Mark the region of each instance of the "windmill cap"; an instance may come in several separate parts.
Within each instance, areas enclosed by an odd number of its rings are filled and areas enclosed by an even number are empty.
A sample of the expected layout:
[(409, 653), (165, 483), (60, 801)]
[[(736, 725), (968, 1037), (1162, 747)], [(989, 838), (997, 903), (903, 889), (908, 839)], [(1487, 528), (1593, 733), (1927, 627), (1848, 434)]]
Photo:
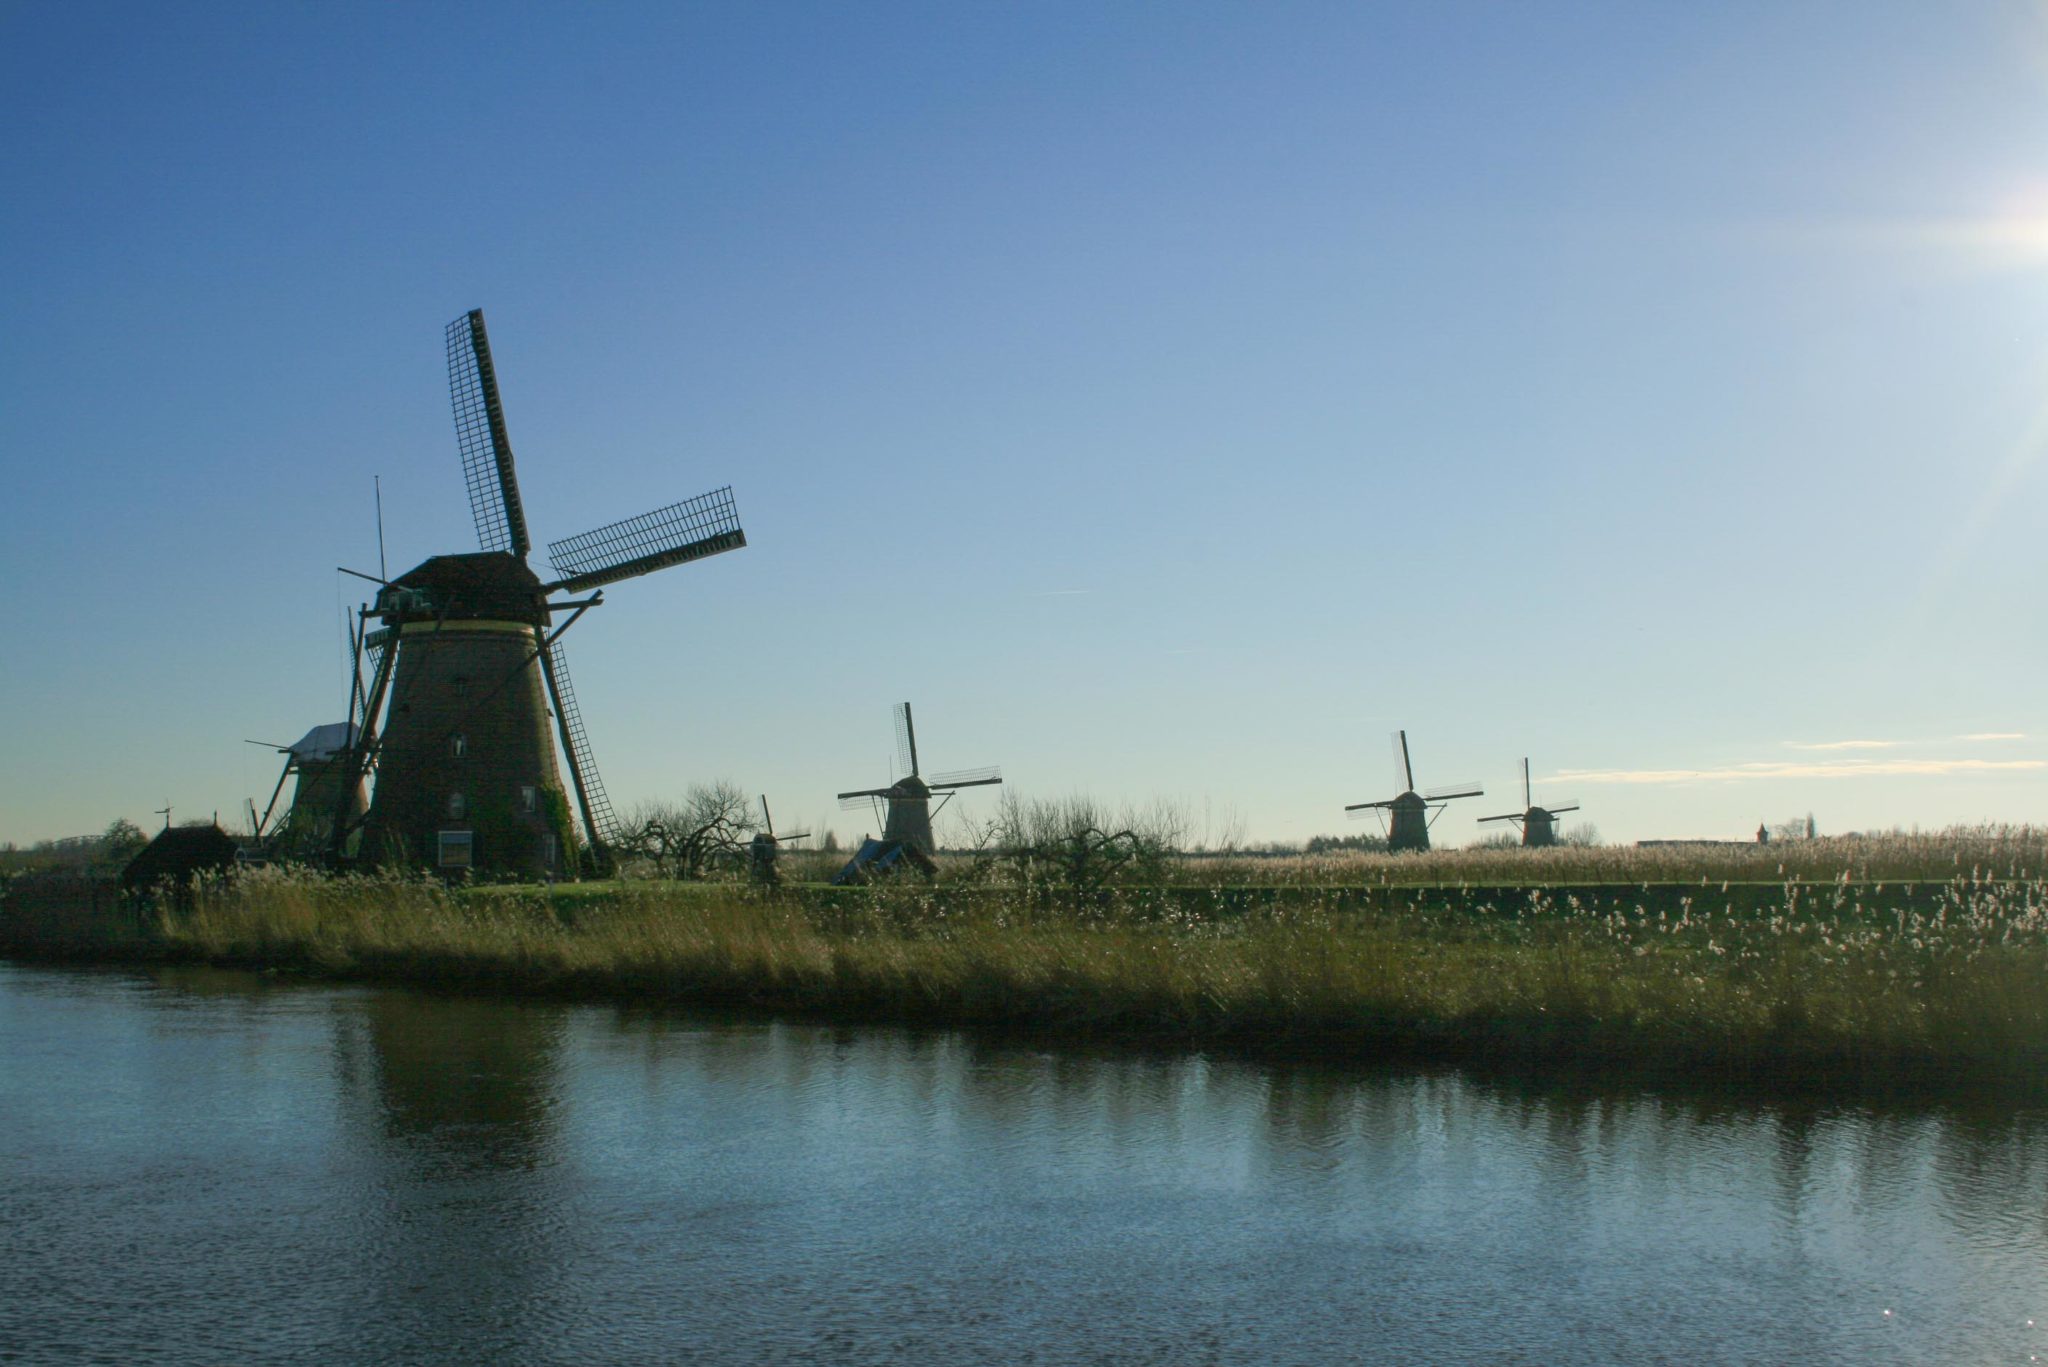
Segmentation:
[(353, 742), (356, 730), (352, 723), (342, 722), (316, 726), (288, 748), (295, 761), (302, 763), (321, 763), (333, 759)]
[(410, 590), (425, 595), (433, 612), (457, 619), (511, 618), (517, 620), (531, 619), (544, 601), (540, 580), (521, 558), (500, 551), (431, 557), (393, 582), (393, 587), (379, 593), (379, 609), (391, 614), (407, 610), (395, 598), (394, 590)]

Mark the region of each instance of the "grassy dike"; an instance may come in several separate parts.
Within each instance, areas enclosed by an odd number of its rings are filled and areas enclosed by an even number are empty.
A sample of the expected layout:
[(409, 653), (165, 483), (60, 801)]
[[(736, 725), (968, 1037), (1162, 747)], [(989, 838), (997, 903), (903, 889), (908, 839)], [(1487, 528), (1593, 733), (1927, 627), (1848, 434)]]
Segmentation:
[(1645, 884), (1539, 888), (1171, 886), (1078, 901), (1014, 888), (795, 889), (769, 898), (739, 887), (653, 883), (458, 891), (411, 879), (326, 879), (264, 872), (199, 890), (188, 908), (161, 913), (152, 931), (159, 952), (171, 957), (341, 976), (627, 1000), (738, 1004), (819, 1016), (1263, 1052), (1703, 1075), (1776, 1088), (2041, 1088), (2048, 1064), (2048, 883), (1964, 874), (1940, 883)]

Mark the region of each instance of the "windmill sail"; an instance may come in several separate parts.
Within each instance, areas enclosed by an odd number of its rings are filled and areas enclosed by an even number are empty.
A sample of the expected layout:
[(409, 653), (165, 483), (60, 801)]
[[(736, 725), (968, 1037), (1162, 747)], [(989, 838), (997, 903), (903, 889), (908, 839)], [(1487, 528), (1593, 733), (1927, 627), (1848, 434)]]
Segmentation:
[(920, 776), (911, 705), (906, 701), (895, 705), (894, 714), (897, 754), (898, 773), (914, 777)]
[(466, 485), (482, 550), (507, 551), (522, 558), (531, 550), (485, 326), (481, 310), (473, 310), (446, 329), (449, 376), (456, 429)]
[(998, 784), (1002, 781), (999, 766), (986, 766), (964, 770), (951, 771), (933, 776), (927, 785), (935, 790), (941, 789)]
[(692, 499), (549, 544), (549, 560), (560, 579), (548, 589), (577, 592), (743, 547), (746, 543), (729, 485)]
[(590, 751), (588, 737), (573, 690), (573, 685), (560, 644), (548, 647), (541, 657), (548, 686), (554, 698), (558, 724), (589, 839), (594, 846), (609, 848), (618, 842), (619, 826)]
[(1424, 791), (1422, 796), (1430, 802), (1445, 801), (1456, 798), (1483, 795), (1483, 787), (1476, 781), (1433, 787)]
[[(370, 662), (369, 677), (373, 682), (382, 679), (384, 656), (390, 645), (389, 637), (383, 637), (367, 647)], [(372, 704), (371, 689), (367, 687), (358, 687), (355, 692), (359, 705), (358, 714), (354, 719), (358, 727), (358, 734), (369, 731), (370, 711)]]
[(779, 834), (775, 831), (766, 795), (762, 794), (760, 798), (763, 815), (763, 822), (761, 831), (756, 838), (764, 838), (772, 842), (793, 841), (808, 838), (810, 832), (806, 831)]

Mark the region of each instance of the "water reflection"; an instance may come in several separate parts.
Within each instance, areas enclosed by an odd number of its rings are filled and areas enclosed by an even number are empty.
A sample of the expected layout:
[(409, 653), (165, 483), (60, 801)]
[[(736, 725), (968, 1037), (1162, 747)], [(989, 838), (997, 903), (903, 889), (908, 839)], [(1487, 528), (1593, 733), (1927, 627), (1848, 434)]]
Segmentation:
[(2038, 1352), (2048, 1250), (2048, 1126), (2014, 1107), (1868, 1108), (1354, 1068), (1335, 1061), (1269, 1067), (1223, 1058), (1053, 1052), (957, 1036), (375, 990), (289, 987), (224, 975), (99, 976), (0, 969), (1, 1107), (1, 1341), (50, 1356), (144, 1356), (147, 1344), (182, 1345), (189, 1360), (426, 1361), (1295, 1361), (1507, 1359), (1570, 1361), (1984, 1360)]
[(360, 1083), (363, 1045), (367, 1047), (384, 1127), (393, 1138), (423, 1140), (468, 1164), (489, 1167), (531, 1167), (542, 1161), (549, 1136), (564, 1019), (563, 1009), (542, 1003), (511, 1011), (488, 999), (377, 992), (363, 1001), (360, 1031), (337, 1031), (335, 1064), (345, 1080)]
[(574, 1253), (562, 1183), (541, 1175), (562, 1162), (555, 1140), (566, 1011), (542, 1002), (511, 1011), (488, 999), (391, 990), (364, 994), (334, 1018), (332, 1054), (337, 1087), (358, 1138), (348, 1148), (357, 1159), (364, 1237), (357, 1241), (352, 1294), (382, 1311), (360, 1330), (368, 1356), (433, 1361), (515, 1354), (521, 1344), (549, 1337), (564, 1314), (556, 1286)]

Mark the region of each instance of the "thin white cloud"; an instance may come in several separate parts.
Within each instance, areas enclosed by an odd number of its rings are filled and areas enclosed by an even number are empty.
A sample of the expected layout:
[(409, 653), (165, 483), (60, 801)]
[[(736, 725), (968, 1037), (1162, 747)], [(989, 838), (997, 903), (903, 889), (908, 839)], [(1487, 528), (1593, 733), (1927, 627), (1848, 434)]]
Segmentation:
[(1957, 740), (1968, 742), (1986, 742), (2027, 739), (2026, 733), (2014, 732), (1982, 732), (1966, 734), (1956, 737)]
[(1735, 782), (1763, 779), (1841, 779), (1908, 776), (1941, 776), (1962, 773), (1991, 773), (2048, 769), (2048, 760), (1890, 759), (1799, 762), (1754, 762), (1700, 769), (1580, 771), (1564, 770), (1554, 775), (1555, 781), (1588, 784), (1656, 785), (1708, 782)]
[(1850, 739), (1846, 740), (1812, 743), (1784, 742), (1786, 748), (1804, 751), (1869, 750), (1894, 748), (1904, 743), (1893, 740)]
[(1041, 597), (1060, 596), (1075, 596), (1092, 594), (1093, 590), (1085, 588), (1074, 588), (1039, 591), (1033, 591), (1025, 596)]

